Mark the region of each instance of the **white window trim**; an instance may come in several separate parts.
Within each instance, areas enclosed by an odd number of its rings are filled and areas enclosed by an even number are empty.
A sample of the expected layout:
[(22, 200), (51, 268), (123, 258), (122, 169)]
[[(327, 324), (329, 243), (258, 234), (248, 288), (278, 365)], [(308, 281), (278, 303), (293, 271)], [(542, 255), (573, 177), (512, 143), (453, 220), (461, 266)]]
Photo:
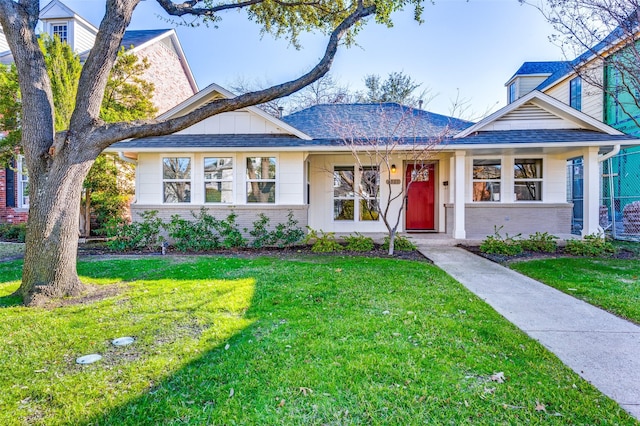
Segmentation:
[[(23, 184), (29, 185), (29, 179), (28, 174), (23, 173), (23, 164), (25, 160), (23, 155), (18, 155), (16, 163), (17, 167), (16, 176), (15, 181), (17, 185), (17, 193), (18, 199), (16, 204), (18, 208), (25, 209), (29, 209), (29, 203), (23, 203), (24, 195), (24, 189)], [(27, 179), (23, 179), (24, 176)]]
[[(342, 164), (332, 164), (332, 172), (331, 179), (332, 185), (330, 209), (331, 207), (331, 217), (333, 223), (373, 223), (380, 222), (380, 214), (376, 220), (361, 220), (360, 204), (362, 200), (377, 200), (380, 206), (381, 200), (381, 187), (379, 183), (378, 188), (378, 193), (376, 197), (365, 197), (360, 194), (357, 188), (353, 187), (353, 197), (335, 197), (335, 193), (333, 189), (333, 185), (334, 173), (336, 168), (345, 167), (353, 168), (354, 174), (354, 186), (360, 184), (362, 177), (362, 170), (355, 164)], [(354, 218), (350, 220), (339, 220), (335, 218), (333, 211), (336, 200), (353, 200), (354, 204)], [(382, 179), (380, 167), (376, 166), (363, 166), (363, 168), (372, 168), (378, 170), (378, 179)]]
[[(475, 156), (471, 157), (469, 174), (471, 182), (469, 198), (471, 203), (476, 203), (483, 204), (487, 203), (491, 204), (500, 203), (504, 203), (509, 201), (505, 199), (505, 188), (508, 183), (505, 180), (505, 157), (500, 155), (496, 155), (492, 156)], [(500, 179), (474, 179), (473, 172), (474, 164), (474, 160), (499, 160), (501, 167)], [(499, 200), (479, 201), (473, 200), (473, 186), (474, 182), (496, 182), (500, 184)]]
[[(547, 162), (544, 156), (529, 156), (523, 155), (525, 156), (513, 156), (511, 165), (510, 170), (512, 171), (511, 176), (513, 182), (511, 186), (513, 189), (514, 197), (513, 202), (518, 204), (525, 203), (543, 203), (546, 197), (546, 192), (545, 176), (547, 176), (546, 164)], [(537, 178), (515, 178), (515, 167), (516, 159), (525, 160), (540, 160), (542, 163), (541, 172), (543, 177)], [(519, 182), (524, 182), (526, 181), (541, 182), (541, 189), (540, 200), (517, 200), (515, 197), (515, 185)]]
[[(251, 153), (243, 156), (241, 169), (244, 177), (243, 180), (243, 204), (248, 205), (275, 205), (279, 204), (280, 190), (279, 183), (280, 167), (281, 167), (279, 155), (272, 153)], [(274, 158), (276, 163), (275, 179), (259, 179), (252, 180), (248, 178), (247, 167), (247, 158), (255, 158), (257, 157), (263, 157)], [(273, 203), (259, 203), (255, 202), (249, 203), (247, 199), (248, 195), (247, 188), (249, 182), (270, 182), (274, 181), (275, 194)]]
[(58, 26), (65, 25), (67, 30), (67, 34), (66, 43), (73, 48), (72, 39), (72, 26), (70, 21), (54, 21), (56, 22), (51, 22), (47, 25), (49, 25), (49, 30), (46, 32), (50, 35), (49, 36), (53, 38), (54, 34), (53, 32), (54, 28), (54, 26)]
[[(236, 186), (237, 173), (236, 175), (237, 167), (237, 159), (235, 155), (220, 153), (222, 154), (207, 154), (202, 154), (202, 160), (201, 162), (202, 170), (198, 172), (202, 177), (202, 181), (200, 185), (202, 190), (202, 203), (209, 205), (230, 205), (235, 204), (236, 198)], [(205, 158), (230, 158), (233, 162), (232, 172), (230, 180), (212, 179), (205, 179)], [(232, 186), (231, 201), (227, 202), (206, 202), (206, 184), (211, 182), (231, 182)]]
[[(161, 184), (160, 187), (160, 204), (165, 205), (190, 205), (194, 203), (194, 196), (195, 198), (194, 190), (196, 182), (194, 182), (194, 171), (195, 163), (193, 154), (168, 153), (166, 154), (160, 154), (160, 163), (159, 167), (160, 179)], [(189, 202), (182, 202), (170, 203), (164, 201), (164, 182), (182, 181), (186, 181), (185, 179), (167, 180), (164, 179), (164, 171), (163, 167), (165, 158), (189, 158), (191, 166), (190, 177), (188, 180), (191, 185), (191, 196)]]

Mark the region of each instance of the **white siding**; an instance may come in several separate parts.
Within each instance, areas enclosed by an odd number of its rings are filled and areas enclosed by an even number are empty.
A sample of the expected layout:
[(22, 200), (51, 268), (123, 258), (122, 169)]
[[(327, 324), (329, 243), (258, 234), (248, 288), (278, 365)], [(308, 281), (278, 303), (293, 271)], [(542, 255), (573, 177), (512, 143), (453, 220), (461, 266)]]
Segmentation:
[(72, 42), (72, 46), (75, 51), (79, 53), (84, 52), (91, 49), (95, 43), (95, 39), (96, 35), (94, 31), (88, 27), (77, 21), (73, 21), (71, 25)]
[(259, 116), (246, 111), (236, 111), (219, 114), (204, 120), (188, 128), (177, 133), (178, 134), (289, 134), (287, 132)]
[[(333, 221), (333, 166), (350, 166), (355, 164), (352, 154), (343, 154), (341, 155), (313, 155), (309, 156), (310, 164), (310, 187), (309, 226), (315, 229), (320, 229), (326, 232), (348, 233), (359, 232), (379, 232), (386, 233), (387, 229), (382, 221)], [(442, 183), (448, 175), (448, 161), (439, 161), (442, 157), (434, 160), (436, 164), (436, 175), (435, 226), (437, 232), (444, 232), (445, 222), (444, 203), (448, 198), (449, 187), (445, 187)], [(398, 167), (396, 173), (391, 175), (391, 179), (399, 180), (399, 184), (392, 184), (391, 191), (396, 194), (402, 191), (404, 183), (404, 158), (398, 154), (390, 161)], [(386, 183), (389, 173), (382, 169), (381, 177), (380, 200), (384, 208), (388, 195), (388, 187)], [(391, 206), (389, 216), (394, 223), (402, 202), (399, 198)], [(399, 231), (404, 230), (404, 212), (400, 221)], [(367, 165), (366, 160), (362, 165)]]
[(522, 76), (517, 78), (518, 82), (517, 91), (519, 98), (529, 93), (534, 90), (537, 86), (545, 80), (548, 76)]
[[(602, 121), (603, 117), (603, 91), (596, 85), (589, 84), (587, 80), (593, 78), (598, 82), (602, 77), (602, 67), (600, 66), (589, 70), (590, 76), (582, 81), (582, 106), (581, 111), (586, 114), (598, 120)], [(573, 77), (566, 79), (547, 89), (544, 93), (568, 105), (570, 104), (570, 81)]]
[[(484, 204), (481, 202), (473, 202), (472, 190), (473, 188), (473, 160), (478, 158), (491, 159), (501, 159), (502, 163), (501, 192), (501, 200), (496, 204), (503, 203), (511, 204), (515, 202), (513, 195), (514, 179), (514, 164), (516, 158), (523, 159), (534, 159), (541, 158), (543, 162), (542, 179), (543, 179), (542, 202), (551, 204), (566, 203), (566, 154), (556, 156), (537, 154), (495, 155), (473, 156), (471, 153), (466, 160), (466, 172), (467, 184), (465, 190), (465, 199), (467, 203), (480, 204)], [(520, 201), (515, 204), (524, 204), (528, 202)]]
[(553, 86), (545, 91), (544, 93), (556, 99), (565, 104), (569, 105), (570, 101), (569, 96), (569, 80), (565, 80), (560, 83)]
[(1, 29), (0, 31), (0, 52), (4, 52), (10, 50), (9, 47), (6, 37), (2, 31)]
[(483, 131), (500, 130), (520, 130), (543, 129), (570, 129), (579, 128), (575, 123), (565, 120), (530, 102), (523, 105), (482, 128)]
[[(276, 205), (305, 205), (304, 192), (305, 188), (304, 173), (304, 160), (303, 153), (265, 153), (255, 152), (238, 154), (234, 153), (221, 153), (210, 152), (197, 154), (189, 153), (139, 153), (138, 164), (136, 171), (137, 188), (136, 204), (153, 205), (161, 205), (163, 201), (162, 172), (162, 157), (192, 157), (191, 203), (189, 205), (196, 209), (204, 203), (204, 157), (234, 157), (234, 205), (246, 205), (246, 157), (276, 157)], [(261, 208), (256, 204), (256, 210)]]

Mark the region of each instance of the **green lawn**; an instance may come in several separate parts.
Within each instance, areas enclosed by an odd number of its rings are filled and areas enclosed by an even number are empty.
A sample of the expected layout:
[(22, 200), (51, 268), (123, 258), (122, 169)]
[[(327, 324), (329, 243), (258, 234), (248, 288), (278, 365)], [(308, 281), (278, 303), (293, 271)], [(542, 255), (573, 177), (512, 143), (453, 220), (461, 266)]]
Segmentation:
[(599, 307), (640, 324), (640, 259), (620, 259), (602, 258), (598, 259), (578, 258), (558, 258), (554, 259), (536, 260), (512, 263), (510, 267), (515, 270)]
[(8, 258), (14, 258), (23, 255), (25, 245), (21, 243), (1, 242), (0, 240), (0, 260)]
[[(626, 413), (444, 273), (427, 263), (387, 259), (316, 257), (286, 260), (269, 258), (241, 259), (222, 257), (151, 257), (138, 259), (81, 262), (78, 267), (83, 280), (105, 289), (116, 285), (119, 293), (101, 301), (46, 310), (22, 308), (9, 294), (17, 288), (21, 262), (0, 263), (0, 424), (7, 424), (249, 424), (253, 425), (388, 424), (638, 424)], [(86, 366), (75, 365), (75, 357), (96, 352), (105, 356), (101, 362)], [(133, 345), (119, 349), (110, 345), (110, 339), (130, 335), (138, 339)]]

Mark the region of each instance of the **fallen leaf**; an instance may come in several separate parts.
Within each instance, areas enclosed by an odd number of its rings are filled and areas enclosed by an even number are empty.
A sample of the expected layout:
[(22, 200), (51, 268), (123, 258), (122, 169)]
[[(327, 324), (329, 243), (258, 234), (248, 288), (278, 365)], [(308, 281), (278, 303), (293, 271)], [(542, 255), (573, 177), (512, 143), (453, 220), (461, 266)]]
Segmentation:
[(228, 350), (230, 348), (230, 344), (226, 344), (224, 348), (226, 350)]
[(337, 268), (336, 267), (335, 272), (339, 273), (343, 271), (342, 270), (341, 268)]
[(546, 406), (544, 404), (537, 401), (536, 402), (535, 411), (538, 412), (542, 411), (546, 412)]
[(504, 373), (503, 372), (499, 372), (490, 376), (490, 379), (498, 383), (504, 383), (505, 379)]
[(309, 388), (304, 387), (300, 387), (299, 390), (305, 397), (313, 393), (313, 390)]
[(278, 405), (278, 407), (283, 407), (285, 404), (285, 400), (283, 399), (281, 399)]
[(389, 315), (390, 313), (390, 311), (388, 310), (386, 310), (381, 313), (384, 315)]
[(234, 388), (231, 388), (229, 394), (229, 398), (233, 397), (235, 393)]

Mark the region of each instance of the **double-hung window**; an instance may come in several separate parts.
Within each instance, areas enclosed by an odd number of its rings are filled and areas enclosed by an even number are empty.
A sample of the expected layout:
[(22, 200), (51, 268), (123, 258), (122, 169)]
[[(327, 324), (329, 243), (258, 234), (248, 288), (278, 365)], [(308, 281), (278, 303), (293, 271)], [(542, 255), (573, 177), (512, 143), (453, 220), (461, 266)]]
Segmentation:
[(163, 203), (191, 203), (191, 157), (165, 157), (162, 159), (163, 171)]
[(335, 166), (333, 173), (333, 218), (337, 221), (354, 220), (355, 190), (355, 175), (353, 166)]
[(516, 83), (514, 82), (508, 86), (508, 103), (511, 103), (515, 101), (516, 99)]
[(514, 164), (514, 193), (516, 201), (542, 201), (542, 159), (515, 159)]
[(501, 159), (473, 159), (473, 202), (500, 201), (501, 187)]
[(333, 217), (335, 221), (353, 221), (357, 218), (360, 221), (375, 221), (379, 219), (378, 207), (379, 203), (379, 187), (380, 174), (377, 167), (364, 167), (358, 170), (353, 166), (335, 166), (333, 170)]
[(234, 173), (233, 162), (233, 158), (229, 157), (204, 157), (204, 181), (205, 203), (233, 203), (233, 177)]
[(379, 187), (380, 174), (377, 167), (363, 167), (360, 173), (360, 187), (357, 195), (360, 197), (359, 210), (359, 219), (362, 221), (373, 221), (378, 220), (379, 216), (378, 212), (379, 198)]
[(579, 77), (574, 77), (570, 82), (570, 106), (577, 110), (581, 110), (582, 86), (582, 79)]
[(20, 155), (17, 162), (18, 198), (19, 201), (18, 206), (20, 208), (29, 208), (29, 177), (27, 168), (24, 157)]
[(246, 203), (276, 203), (276, 171), (277, 163), (275, 157), (247, 157), (246, 161), (247, 193)]

